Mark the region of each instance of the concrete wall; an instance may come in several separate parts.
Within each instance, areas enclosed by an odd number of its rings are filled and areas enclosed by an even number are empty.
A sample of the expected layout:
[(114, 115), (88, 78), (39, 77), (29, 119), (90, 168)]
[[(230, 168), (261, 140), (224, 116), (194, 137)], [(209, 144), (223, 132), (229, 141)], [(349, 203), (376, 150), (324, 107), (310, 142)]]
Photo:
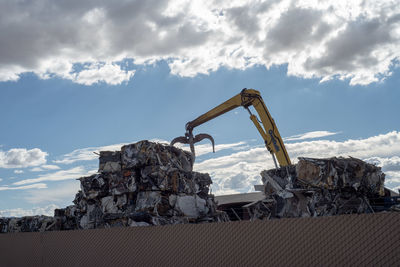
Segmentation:
[(400, 213), (381, 213), (379, 214), (347, 215), (331, 217), (288, 219), (252, 222), (248, 221), (191, 225), (158, 226), (69, 231), (33, 233), (0, 234), (0, 266), (316, 266), (329, 266), (333, 265), (348, 266), (400, 266)]

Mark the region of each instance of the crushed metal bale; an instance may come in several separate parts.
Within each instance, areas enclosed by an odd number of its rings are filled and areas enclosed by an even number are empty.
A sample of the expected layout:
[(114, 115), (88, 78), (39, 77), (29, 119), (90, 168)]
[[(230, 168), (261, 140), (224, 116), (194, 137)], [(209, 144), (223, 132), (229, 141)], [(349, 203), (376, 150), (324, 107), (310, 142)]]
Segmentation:
[(371, 200), (382, 197), (384, 193), (384, 184), (385, 176), (380, 167), (365, 162), (359, 159), (353, 158), (334, 157), (329, 159), (299, 158), (298, 164), (285, 167), (261, 172), (262, 181), (264, 186), (265, 199), (246, 206), (252, 219), (265, 219), (299, 217), (311, 217), (358, 213), (373, 213), (374, 209), (371, 205)]
[(124, 226), (139, 226), (213, 222), (228, 221), (229, 219), (224, 212), (218, 211), (213, 195), (209, 194), (209, 187), (212, 181), (209, 175), (192, 171), (192, 157), (190, 153), (172, 146), (146, 141), (123, 146), (120, 151), (101, 151), (99, 155), (99, 169), (97, 173), (87, 177), (80, 178), (81, 189), (76, 195), (72, 205), (62, 209), (56, 209), (54, 217), (42, 216), (15, 218), (0, 218), (0, 232), (26, 232), (60, 230), (88, 229)]

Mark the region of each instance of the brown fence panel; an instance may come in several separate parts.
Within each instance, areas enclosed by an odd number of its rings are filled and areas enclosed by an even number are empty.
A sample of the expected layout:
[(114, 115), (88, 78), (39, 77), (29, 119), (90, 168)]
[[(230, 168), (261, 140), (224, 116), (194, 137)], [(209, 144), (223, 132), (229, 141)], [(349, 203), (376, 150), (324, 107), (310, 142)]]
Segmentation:
[(252, 222), (248, 221), (223, 223), (122, 228), (56, 232), (7, 234), (0, 235), (1, 265), (10, 266), (329, 266), (333, 265), (340, 266), (400, 266), (400, 213), (379, 213), (381, 214), (347, 215), (331, 217), (288, 219)]
[(9, 234), (0, 234), (0, 266), (42, 266), (42, 251), (41, 240), (42, 236), (38, 233), (11, 233)]

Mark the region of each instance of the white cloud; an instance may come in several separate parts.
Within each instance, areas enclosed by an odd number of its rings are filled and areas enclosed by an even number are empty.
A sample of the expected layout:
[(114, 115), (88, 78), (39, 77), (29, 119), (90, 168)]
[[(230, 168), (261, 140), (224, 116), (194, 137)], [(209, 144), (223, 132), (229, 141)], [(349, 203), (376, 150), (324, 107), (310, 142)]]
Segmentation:
[[(354, 140), (350, 139), (342, 142), (326, 140), (297, 142), (285, 145), (293, 163), (297, 162), (297, 157), (311, 157), (324, 158), (338, 156), (350, 156), (360, 158), (379, 165), (387, 175), (387, 186), (394, 189), (400, 185), (400, 160), (398, 156), (400, 153), (400, 132), (393, 131), (388, 133), (364, 139)], [(262, 170), (273, 168), (274, 166), (271, 156), (264, 147), (257, 147), (245, 151), (241, 151), (227, 156), (219, 157), (195, 163), (194, 167), (196, 171), (205, 172), (209, 172), (213, 180), (213, 189), (215, 194), (225, 194), (228, 192), (248, 192), (253, 190), (253, 185), (262, 183), (259, 174)]]
[(46, 164), (45, 165), (41, 165), (40, 167), (47, 170), (56, 170), (60, 169), (60, 167), (56, 165)]
[(111, 85), (117, 85), (130, 80), (130, 78), (134, 76), (135, 70), (126, 71), (128, 70), (123, 71), (120, 65), (107, 63), (105, 64), (91, 64), (90, 66), (76, 74), (74, 81), (81, 84), (87, 85), (91, 85), (95, 83), (104, 82)]
[(42, 189), (47, 188), (47, 185), (43, 183), (38, 183), (29, 185), (21, 186), (12, 187), (8, 186), (0, 186), (0, 191), (13, 190), (18, 190), (35, 189)]
[[(74, 198), (76, 194), (80, 189), (80, 181), (70, 181), (67, 183), (63, 183), (51, 188), (45, 189), (38, 191), (31, 191), (27, 192), (27, 196), (25, 198), (28, 202), (33, 204), (46, 203), (60, 203), (58, 204), (66, 203), (70, 203)], [(69, 205), (71, 204), (66, 204)]]
[(122, 143), (118, 144), (115, 144), (106, 146), (96, 147), (91, 147), (79, 149), (77, 149), (69, 153), (64, 155), (58, 160), (54, 160), (55, 163), (64, 164), (69, 164), (80, 161), (88, 161), (98, 159), (98, 155), (95, 153), (99, 153), (101, 151), (116, 151), (120, 150), (122, 146), (127, 144), (129, 143)]
[(13, 183), (13, 185), (22, 185), (40, 182), (47, 181), (58, 181), (72, 179), (77, 179), (88, 174), (93, 172), (88, 172), (83, 166), (79, 166), (70, 169), (57, 171), (57, 172), (43, 174), (38, 176), (37, 178), (27, 179), (26, 179)]
[(22, 170), (14, 170), (15, 175), (16, 174), (21, 174), (25, 172)]
[(385, 171), (400, 171), (400, 157), (398, 156), (391, 156), (393, 157), (388, 157), (384, 158), (380, 157), (373, 157), (365, 159), (367, 161), (378, 166), (379, 166), (383, 167)]
[(400, 132), (393, 131), (386, 134), (383, 134), (364, 139), (355, 140), (351, 139), (341, 142), (326, 140), (311, 141), (295, 143), (286, 145), (289, 155), (293, 158), (306, 154), (309, 156), (321, 157), (322, 156), (326, 157), (337, 156), (350, 156), (362, 158), (379, 157), (385, 157), (397, 155), (400, 153)]
[(46, 158), (48, 153), (43, 151), (38, 148), (28, 150), (24, 148), (14, 148), (7, 151), (0, 151), (0, 168), (21, 168), (40, 165), (46, 163)]
[(308, 139), (312, 139), (324, 137), (335, 135), (339, 133), (339, 132), (320, 131), (311, 131), (313, 132), (302, 133), (304, 134), (295, 135), (288, 137), (282, 139), (285, 141), (291, 141)]
[(3, 181), (2, 177), (1, 179), (0, 177), (0, 182)]
[(226, 156), (219, 157), (196, 163), (195, 162), (194, 169), (196, 171), (209, 173), (213, 181), (213, 193), (218, 195), (236, 192), (247, 192), (252, 191), (254, 184), (260, 184), (261, 180), (258, 174), (264, 169), (269, 169), (273, 167), (273, 163), (268, 152), (265, 148), (253, 148), (248, 150), (239, 152)]
[[(249, 146), (245, 144), (247, 143), (245, 142), (236, 142), (238, 143), (224, 144), (219, 144), (215, 145), (215, 152), (219, 152), (228, 149), (239, 150)], [(212, 145), (208, 143), (206, 144), (199, 144), (195, 145), (195, 153), (197, 157), (213, 152)], [(177, 143), (175, 146), (184, 150), (189, 151), (190, 151), (190, 147), (188, 145), (184, 145)], [(208, 139), (207, 142), (209, 142)]]
[(398, 187), (400, 184), (400, 171), (387, 171), (385, 172), (386, 176), (386, 182), (395, 183), (396, 183)]
[[(287, 0), (277, 1), (216, 1), (184, 0), (158, 1), (154, 0), (113, 2), (107, 1), (63, 2), (57, 1), (39, 0), (22, 4), (17, 1), (4, 1), (0, 3), (0, 30), (2, 34), (0, 50), (0, 81), (17, 81), (21, 73), (32, 71), (42, 78), (59, 77), (88, 85), (99, 82), (119, 84), (130, 79), (134, 74), (134, 70), (124, 67), (124, 59), (132, 59), (135, 64), (152, 64), (159, 60), (166, 60), (173, 74), (191, 77), (201, 73), (206, 74), (221, 67), (243, 69), (256, 65), (270, 66), (288, 63), (288, 75), (319, 78), (324, 81), (334, 78), (350, 79), (350, 84), (366, 84), (381, 80), (391, 75), (390, 68), (400, 57), (400, 16), (400, 6), (397, 1), (314, 1)], [(50, 5), (52, 12), (47, 12)]]
[(0, 210), (0, 217), (17, 217), (28, 216), (41, 215), (54, 216), (54, 210), (60, 207), (54, 204), (50, 204), (50, 205), (43, 207), (35, 207), (31, 209), (23, 209), (19, 208), (13, 209)]
[(49, 170), (56, 170), (60, 169), (60, 167), (56, 165), (52, 165), (46, 164), (44, 165), (39, 166), (41, 167), (35, 167), (31, 169), (30, 170), (30, 171), (35, 172), (39, 172)]

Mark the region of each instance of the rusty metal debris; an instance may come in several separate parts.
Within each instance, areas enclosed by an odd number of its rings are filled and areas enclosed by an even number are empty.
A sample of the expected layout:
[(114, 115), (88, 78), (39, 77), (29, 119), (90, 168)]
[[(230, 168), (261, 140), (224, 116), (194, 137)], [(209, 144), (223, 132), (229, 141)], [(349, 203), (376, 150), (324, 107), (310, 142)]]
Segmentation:
[(385, 176), (380, 167), (365, 162), (355, 158), (334, 158), (327, 159), (299, 158), (299, 163), (284, 168), (268, 170), (261, 173), (262, 179), (264, 186), (265, 199), (246, 206), (250, 214), (252, 219), (300, 217), (312, 217), (356, 213), (374, 213), (375, 211), (371, 203), (376, 199), (381, 198), (384, 194), (384, 182)]
[(137, 143), (123, 146), (120, 151), (104, 151), (100, 152), (98, 173), (85, 177), (80, 178), (81, 189), (76, 195), (72, 205), (62, 209), (55, 209), (55, 217), (40, 216), (16, 218), (0, 218), (0, 232), (19, 232), (104, 228), (122, 226), (140, 226), (224, 221), (229, 220), (225, 213), (217, 210), (213, 195), (209, 194), (209, 187), (212, 182), (209, 175), (192, 171), (192, 157), (190, 153), (174, 147), (147, 141), (142, 141)]

